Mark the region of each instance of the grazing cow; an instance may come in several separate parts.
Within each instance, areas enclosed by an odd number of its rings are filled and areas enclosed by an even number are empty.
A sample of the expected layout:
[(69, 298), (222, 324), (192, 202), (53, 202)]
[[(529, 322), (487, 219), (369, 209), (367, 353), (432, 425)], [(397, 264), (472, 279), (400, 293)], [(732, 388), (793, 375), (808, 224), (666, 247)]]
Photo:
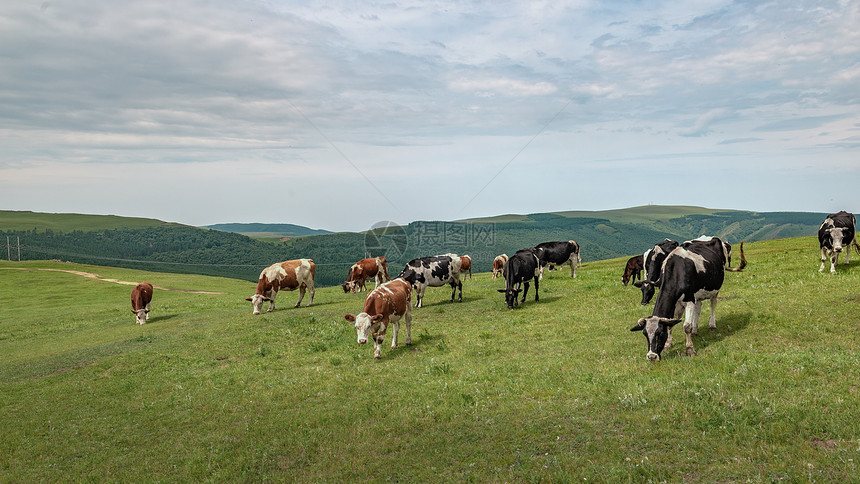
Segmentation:
[(651, 316), (640, 319), (630, 331), (642, 331), (646, 338), (648, 346), (647, 359), (652, 361), (659, 360), (662, 350), (670, 346), (672, 341), (671, 328), (680, 321), (681, 310), (685, 309), (684, 328), (686, 336), (686, 355), (692, 356), (696, 355), (691, 336), (698, 333), (698, 321), (704, 299), (710, 299), (711, 313), (709, 320), (709, 329), (716, 329), (715, 308), (718, 294), (724, 279), (725, 271), (741, 271), (746, 265), (742, 241), (740, 245), (741, 263), (737, 269), (728, 266), (729, 256), (726, 246), (719, 238), (702, 236), (698, 239), (686, 242), (672, 251), (665, 259), (660, 278), (662, 284)]
[(453, 302), (455, 293), (459, 287), (459, 297), (458, 302), (462, 302), (462, 283), (460, 279), (461, 260), (458, 256), (450, 254), (412, 259), (404, 268), (399, 276), (411, 284), (416, 290), (416, 307), (422, 307), (424, 293), (427, 287), (440, 287), (446, 284), (451, 285), (452, 289), (451, 302)]
[(831, 275), (836, 273), (835, 267), (837, 263), (839, 254), (842, 252), (844, 245), (847, 249), (844, 264), (848, 265), (850, 257), (851, 249), (853, 244), (860, 254), (860, 246), (857, 241), (855, 235), (855, 218), (853, 214), (845, 211), (841, 211), (834, 214), (830, 214), (821, 225), (818, 232), (821, 254), (821, 264), (818, 272), (823, 272), (825, 265), (825, 261), (829, 256), (831, 265), (830, 270)]
[(517, 298), (523, 284), (524, 286), (521, 303), (524, 303), (529, 289), (529, 280), (534, 278), (535, 288), (535, 301), (539, 301), (539, 282), (541, 270), (540, 260), (536, 253), (536, 249), (530, 248), (517, 251), (514, 256), (510, 258), (505, 266), (503, 275), (505, 280), (506, 288), (497, 290), (505, 295), (506, 304), (508, 308), (511, 309), (518, 304)]
[(562, 266), (569, 263), (571, 270), (571, 277), (576, 277), (577, 266), (581, 266), (580, 247), (573, 239), (566, 242), (546, 242), (538, 244), (535, 248), (535, 254), (539, 257), (541, 269), (549, 264), (549, 269), (553, 269), (555, 265)]
[(365, 283), (366, 280), (375, 278), (375, 287), (390, 280), (387, 270), (387, 262), (384, 256), (362, 259), (350, 267), (347, 278), (342, 287), (345, 293), (350, 292), (354, 293), (358, 291), (362, 291), (366, 288)]
[(508, 260), (508, 256), (506, 254), (502, 254), (495, 257), (493, 261), (493, 265), (492, 274), (493, 274), (492, 279), (497, 279), (499, 272), (501, 272), (505, 266)]
[(314, 286), (315, 270), (315, 263), (310, 259), (299, 259), (276, 263), (264, 269), (260, 274), (255, 295), (245, 299), (252, 302), (254, 315), (260, 314), (264, 301), (269, 301), (270, 305), (267, 312), (272, 312), (275, 307), (275, 298), (279, 290), (292, 291), (299, 288), (300, 295), (295, 307), (299, 306), (305, 295), (306, 289), (309, 293), (310, 299), (307, 306), (312, 305), (315, 292)]
[(150, 304), (153, 294), (153, 285), (145, 281), (144, 281), (135, 286), (131, 293), (131, 299), (132, 311), (136, 316), (136, 324), (145, 324), (149, 320)]
[(642, 293), (641, 305), (644, 305), (649, 303), (655, 293), (657, 287), (660, 287), (660, 275), (663, 263), (665, 259), (671, 251), (678, 247), (678, 242), (667, 238), (644, 253), (643, 260), (644, 277), (638, 283), (634, 281), (634, 286), (640, 288)]
[(637, 279), (641, 280), (641, 272), (644, 266), (644, 255), (637, 255), (628, 259), (622, 278), (622, 284), (626, 287), (632, 276), (632, 279), (635, 286)]
[(469, 273), (469, 278), (472, 279), (472, 273), (471, 271), (472, 267), (472, 263), (470, 255), (464, 255), (460, 256), (461, 262), (461, 271), (464, 275), (467, 270)]
[(365, 344), (370, 336), (374, 342), (374, 358), (380, 358), (383, 339), (389, 323), (393, 324), (393, 335), (391, 347), (396, 349), (400, 318), (405, 318), (407, 333), (406, 345), (411, 345), (411, 325), (412, 319), (411, 312), (412, 308), (411, 303), (412, 285), (402, 278), (398, 278), (389, 282), (379, 285), (367, 295), (362, 313), (355, 316), (349, 314), (345, 315), (345, 319), (353, 323), (356, 329), (358, 343)]

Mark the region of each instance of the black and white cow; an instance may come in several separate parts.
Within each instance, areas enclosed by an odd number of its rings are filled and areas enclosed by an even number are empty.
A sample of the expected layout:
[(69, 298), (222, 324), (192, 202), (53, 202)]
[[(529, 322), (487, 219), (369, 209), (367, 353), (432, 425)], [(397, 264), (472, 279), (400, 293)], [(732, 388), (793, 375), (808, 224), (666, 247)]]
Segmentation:
[(536, 253), (536, 248), (530, 248), (517, 251), (514, 256), (510, 257), (504, 267), (503, 274), (505, 280), (506, 288), (497, 290), (505, 295), (506, 304), (508, 308), (511, 309), (518, 304), (518, 295), (523, 284), (524, 286), (521, 302), (524, 303), (529, 289), (529, 280), (533, 278), (535, 285), (535, 301), (539, 301), (539, 278), (541, 271), (540, 260)]
[(555, 266), (562, 266), (566, 264), (570, 265), (571, 271), (571, 277), (576, 277), (577, 267), (581, 266), (580, 247), (575, 241), (571, 240), (564, 242), (560, 241), (556, 242), (546, 242), (538, 244), (535, 248), (535, 253), (539, 258), (541, 268), (549, 265), (551, 270)]
[(845, 211), (841, 211), (834, 214), (830, 214), (821, 225), (818, 232), (821, 252), (821, 264), (818, 272), (823, 272), (825, 265), (825, 261), (829, 256), (831, 264), (830, 273), (834, 274), (839, 255), (842, 251), (843, 247), (847, 247), (844, 265), (849, 263), (852, 243), (857, 248), (859, 254), (860, 249), (855, 236), (855, 218), (853, 214)]
[(642, 293), (641, 305), (648, 304), (656, 292), (656, 288), (660, 287), (660, 274), (663, 263), (669, 253), (680, 245), (676, 241), (666, 238), (665, 240), (657, 244), (643, 254), (644, 262), (644, 277), (638, 282), (634, 282), (634, 286), (640, 288)]
[(459, 257), (453, 254), (448, 254), (412, 259), (404, 268), (399, 276), (411, 284), (416, 290), (416, 307), (422, 307), (424, 293), (427, 287), (439, 287), (449, 284), (452, 288), (451, 302), (453, 302), (455, 293), (459, 287), (459, 295), (458, 302), (462, 302), (462, 283), (460, 279), (461, 261)]
[(704, 299), (710, 299), (711, 313), (708, 324), (710, 329), (716, 329), (715, 308), (718, 294), (724, 281), (725, 271), (741, 271), (746, 265), (742, 241), (740, 245), (741, 263), (738, 268), (728, 267), (729, 255), (726, 246), (719, 238), (703, 236), (695, 240), (685, 242), (674, 250), (666, 257), (662, 269), (660, 290), (651, 316), (640, 319), (630, 331), (642, 331), (646, 338), (648, 346), (647, 359), (652, 361), (660, 359), (660, 353), (672, 343), (671, 328), (681, 321), (680, 317), (681, 311), (685, 309), (684, 328), (686, 336), (686, 354), (693, 357), (695, 353), (691, 336), (698, 333), (698, 321)]

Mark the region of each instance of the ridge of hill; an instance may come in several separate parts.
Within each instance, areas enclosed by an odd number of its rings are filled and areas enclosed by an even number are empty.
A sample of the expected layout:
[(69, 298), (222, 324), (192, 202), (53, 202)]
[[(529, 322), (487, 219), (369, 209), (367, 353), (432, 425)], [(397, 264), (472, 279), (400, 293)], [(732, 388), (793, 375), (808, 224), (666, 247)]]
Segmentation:
[(271, 238), (294, 237), (329, 234), (334, 232), (322, 229), (312, 229), (304, 226), (291, 224), (279, 223), (268, 224), (264, 223), (224, 223), (204, 226), (201, 228), (226, 232), (231, 232), (240, 234), (255, 238)]
[[(755, 212), (671, 206), (643, 206), (596, 212), (576, 211), (502, 216), (456, 221), (416, 221), (404, 226), (391, 226), (361, 233), (346, 232), (301, 236), (286, 240), (262, 241), (240, 234), (145, 219), (110, 216), (1, 211), (0, 216), (0, 248), (0, 256), (17, 257), (17, 240), (21, 239), (21, 260), (57, 259), (82, 263), (158, 271), (231, 277), (252, 281), (257, 279), (261, 269), (276, 261), (310, 257), (317, 265), (316, 280), (319, 287), (342, 284), (350, 265), (361, 258), (384, 255), (388, 260), (390, 276), (396, 277), (403, 265), (414, 258), (450, 252), (471, 255), (475, 272), (489, 271), (495, 256), (548, 241), (574, 239), (580, 244), (584, 263), (641, 253), (667, 237), (680, 241), (692, 239), (704, 234), (719, 236), (733, 243), (743, 240), (756, 241), (814, 235), (826, 214), (801, 212)], [(11, 237), (11, 247), (6, 247), (6, 235)]]

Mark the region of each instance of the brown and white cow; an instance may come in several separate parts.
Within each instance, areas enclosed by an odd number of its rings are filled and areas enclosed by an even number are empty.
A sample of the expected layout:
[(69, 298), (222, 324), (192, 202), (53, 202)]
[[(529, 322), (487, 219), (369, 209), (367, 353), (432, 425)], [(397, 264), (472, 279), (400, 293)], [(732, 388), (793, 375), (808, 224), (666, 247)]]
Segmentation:
[(300, 295), (295, 307), (299, 307), (307, 289), (310, 299), (307, 306), (312, 305), (315, 292), (314, 288), (315, 264), (311, 259), (298, 259), (276, 263), (264, 269), (260, 274), (255, 295), (245, 299), (253, 303), (253, 314), (257, 315), (261, 313), (262, 306), (264, 301), (271, 302), (267, 312), (273, 312), (275, 305), (275, 298), (279, 290), (292, 291), (299, 288)]
[(145, 281), (144, 281), (135, 286), (131, 293), (131, 299), (132, 311), (136, 316), (136, 324), (144, 324), (149, 320), (150, 304), (153, 294), (153, 285)]
[(644, 257), (642, 254), (635, 256), (628, 259), (622, 278), (622, 284), (626, 287), (631, 278), (635, 286), (637, 279), (641, 280), (641, 273), (644, 267)]
[(365, 283), (366, 280), (375, 278), (375, 287), (390, 280), (387, 270), (387, 262), (384, 256), (362, 259), (351, 266), (348, 273), (347, 278), (342, 287), (345, 293), (351, 292), (353, 293), (362, 291), (366, 288)]
[(471, 273), (472, 265), (472, 261), (470, 255), (463, 255), (459, 256), (461, 261), (461, 273), (465, 274), (466, 271), (468, 271), (470, 280), (472, 277), (472, 271)]
[(346, 314), (344, 319), (355, 324), (358, 344), (365, 344), (370, 337), (374, 341), (374, 358), (381, 358), (381, 349), (385, 334), (389, 324), (393, 324), (393, 331), (391, 348), (396, 348), (400, 319), (405, 318), (407, 333), (406, 345), (411, 345), (411, 338), (412, 306), (411, 301), (412, 285), (400, 277), (389, 282), (379, 285), (367, 295), (362, 312), (357, 315)]
[(492, 279), (497, 279), (498, 275), (504, 268), (508, 260), (508, 256), (506, 254), (497, 255), (493, 261)]

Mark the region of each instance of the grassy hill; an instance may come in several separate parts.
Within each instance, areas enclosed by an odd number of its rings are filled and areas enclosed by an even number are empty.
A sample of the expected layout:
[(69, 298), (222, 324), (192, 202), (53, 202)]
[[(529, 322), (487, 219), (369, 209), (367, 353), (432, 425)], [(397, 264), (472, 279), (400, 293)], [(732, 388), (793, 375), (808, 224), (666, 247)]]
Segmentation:
[[(40, 261), (0, 262), (0, 351), (0, 482), (88, 481), (493, 482), (855, 482), (860, 434), (860, 352), (858, 347), (860, 256), (833, 275), (817, 273), (817, 240), (807, 237), (746, 244), (748, 270), (727, 276), (717, 311), (717, 330), (699, 329), (696, 358), (684, 357), (681, 326), (675, 328), (675, 344), (658, 364), (646, 362), (644, 337), (628, 329), (652, 308), (640, 306), (638, 290), (620, 285), (624, 258), (587, 262), (576, 279), (550, 272), (540, 284), (541, 302), (530, 299), (516, 310), (505, 309), (499, 281), (482, 272), (464, 283), (464, 303), (448, 303), (449, 290), (428, 288), (424, 307), (415, 310), (411, 345), (390, 349), (391, 331), (386, 335), (382, 360), (372, 360), (372, 346), (359, 344), (343, 314), (360, 312), (364, 295), (343, 294), (338, 288), (318, 289), (313, 307), (291, 308), (297, 293), (281, 293), (276, 311), (255, 317), (244, 298), (254, 289), (251, 281)], [(61, 271), (97, 272), (102, 278), (133, 282), (145, 279), (164, 289), (156, 289), (149, 324), (135, 326), (129, 303), (130, 286)], [(222, 294), (198, 294), (180, 290), (204, 290)]]
[[(11, 250), (17, 257), (17, 239), (21, 239), (23, 260), (59, 260), (157, 271), (200, 274), (256, 280), (262, 268), (276, 261), (299, 258), (312, 258), (317, 265), (317, 285), (332, 286), (342, 283), (351, 265), (363, 257), (385, 255), (389, 261), (389, 271), (393, 277), (413, 258), (451, 252), (471, 255), (476, 271), (490, 271), (493, 258), (502, 253), (512, 254), (517, 250), (545, 241), (574, 239), (581, 245), (583, 261), (594, 261), (642, 253), (667, 236), (680, 241), (695, 238), (703, 234), (717, 235), (731, 242), (764, 240), (814, 235), (825, 214), (796, 212), (775, 212), (763, 213), (706, 209), (699, 207), (644, 206), (626, 209), (594, 212), (569, 212), (511, 215), (462, 221), (416, 221), (402, 227), (388, 227), (365, 233), (336, 233), (296, 237), (286, 241), (256, 240), (240, 234), (160, 222), (155, 220), (68, 214), (36, 214), (29, 212), (0, 212), (0, 245), (4, 249), (7, 235), (16, 246)], [(9, 252), (0, 250), (3, 257)]]
[(271, 240), (277, 240), (286, 237), (296, 237), (312, 235), (321, 235), (331, 233), (331, 231), (316, 229), (312, 229), (303, 226), (291, 224), (274, 224), (252, 223), (231, 223), (227, 224), (218, 224), (206, 226), (202, 228), (221, 231), (238, 233), (253, 238), (257, 238)]

